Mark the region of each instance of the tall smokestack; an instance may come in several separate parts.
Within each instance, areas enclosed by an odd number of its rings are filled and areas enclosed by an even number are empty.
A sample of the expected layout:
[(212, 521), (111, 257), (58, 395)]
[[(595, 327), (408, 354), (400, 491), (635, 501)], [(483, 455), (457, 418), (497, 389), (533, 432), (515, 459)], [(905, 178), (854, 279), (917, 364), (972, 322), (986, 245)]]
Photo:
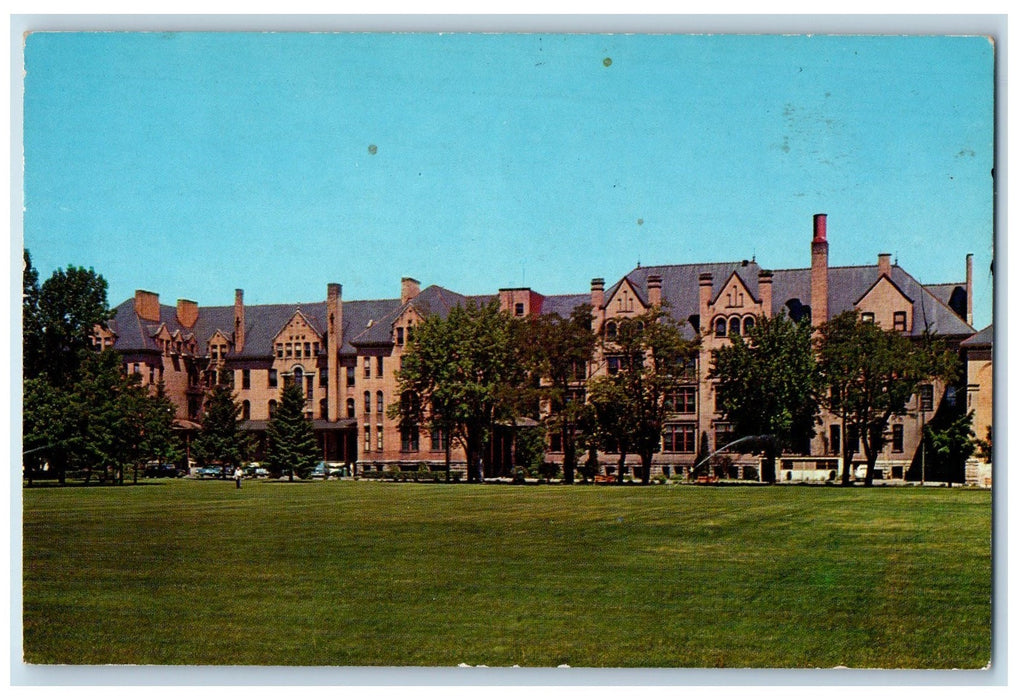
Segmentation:
[(243, 289), (235, 289), (235, 296), (234, 321), (234, 346), (235, 352), (239, 353), (243, 351), (245, 342), (245, 323), (244, 294)]
[(811, 312), (812, 324), (815, 328), (828, 321), (828, 245), (826, 231), (826, 214), (821, 213), (814, 215), (813, 223), (813, 238), (811, 246)]
[(333, 421), (338, 420), (340, 416), (341, 397), (340, 366), (339, 358), (343, 340), (343, 327), (342, 286), (337, 283), (329, 283), (327, 287), (327, 336), (326, 340), (327, 354), (327, 364), (325, 370), (327, 374), (327, 404), (328, 414), (325, 419)]
[(973, 254), (970, 253), (966, 255), (966, 291), (967, 299), (966, 320), (969, 325), (973, 325)]

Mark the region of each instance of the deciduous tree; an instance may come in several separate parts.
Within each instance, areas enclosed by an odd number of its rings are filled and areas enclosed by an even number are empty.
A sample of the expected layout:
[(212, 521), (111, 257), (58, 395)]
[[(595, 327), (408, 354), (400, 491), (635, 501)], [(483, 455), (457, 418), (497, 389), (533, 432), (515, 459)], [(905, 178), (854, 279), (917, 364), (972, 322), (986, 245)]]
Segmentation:
[[(826, 408), (841, 419), (845, 435), (852, 431), (858, 434), (866, 459), (865, 485), (872, 485), (876, 460), (887, 439), (889, 421), (892, 416), (906, 414), (908, 402), (922, 384), (938, 379), (951, 382), (957, 374), (957, 357), (949, 351), (943, 341), (927, 333), (916, 339), (907, 337), (896, 331), (883, 329), (872, 321), (863, 321), (857, 311), (852, 310), (839, 314), (821, 327), (817, 340), (818, 364), (823, 390), (819, 393)], [(842, 484), (851, 484), (852, 440), (843, 439)]]
[[(513, 419), (518, 411), (519, 390), (527, 377), (521, 351), (522, 329), (521, 322), (500, 311), (497, 301), (483, 306), (470, 305), (452, 308), (445, 318), (437, 314), (430, 315), (418, 326), (403, 358), (403, 366), (397, 373), (401, 396), (409, 392), (418, 399), (413, 402), (398, 402), (391, 410), (405, 426), (429, 423), (451, 429), (452, 437), (465, 446), (468, 481), (479, 481), (481, 477), (481, 459), (496, 421)], [(403, 406), (417, 406), (416, 412)]]
[(653, 455), (660, 451), (663, 427), (668, 413), (672, 411), (672, 400), (680, 385), (693, 380), (689, 375), (690, 362), (695, 356), (697, 343), (683, 338), (679, 324), (661, 308), (655, 307), (637, 317), (619, 322), (616, 337), (604, 350), (618, 360), (618, 372), (591, 385), (591, 398), (599, 429), (609, 442), (614, 442), (620, 454), (618, 479), (621, 483), (625, 453), (639, 454), (641, 461), (641, 481), (649, 484)]
[(585, 383), (587, 364), (593, 356), (596, 337), (591, 327), (592, 317), (590, 305), (585, 304), (577, 307), (566, 320), (556, 314), (542, 315), (527, 319), (525, 347), (528, 367), (539, 380), (538, 396), (543, 399), (548, 410), (545, 420), (549, 430), (558, 433), (561, 439), (563, 458), (563, 478), (566, 483), (573, 483), (577, 460), (577, 435), (578, 423), (585, 406)]
[(819, 408), (817, 393), (819, 379), (811, 338), (812, 330), (808, 323), (796, 322), (782, 315), (760, 318), (750, 330), (746, 339), (736, 334), (729, 335), (730, 343), (714, 351), (709, 378), (716, 380), (715, 388), (717, 409), (731, 425), (734, 437), (766, 436), (758, 446), (764, 453), (762, 476), (765, 481), (773, 482), (775, 478), (775, 460), (786, 448), (806, 452), (810, 438), (814, 435)]

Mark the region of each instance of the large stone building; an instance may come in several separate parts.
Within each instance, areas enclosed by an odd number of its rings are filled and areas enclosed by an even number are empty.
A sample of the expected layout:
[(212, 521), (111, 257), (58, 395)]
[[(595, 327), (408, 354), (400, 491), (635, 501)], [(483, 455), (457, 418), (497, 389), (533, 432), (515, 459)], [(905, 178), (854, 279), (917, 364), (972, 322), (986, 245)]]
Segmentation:
[[(340, 284), (328, 284), (324, 301), (246, 306), (242, 290), (237, 290), (233, 306), (200, 307), (188, 299), (164, 306), (156, 293), (141, 290), (120, 305), (108, 327), (95, 333), (97, 347), (112, 347), (123, 356), (127, 369), (152, 384), (162, 381), (177, 407), (179, 425), (193, 428), (200, 422), (203, 392), (215, 378), (232, 380), (247, 429), (263, 436), (285, 381), (296, 381), (305, 388), (307, 415), (313, 420), (324, 460), (374, 468), (394, 463), (444, 462), (446, 437), (439, 433), (403, 433), (385, 410), (397, 397), (396, 371), (416, 325), (429, 314), (444, 314), (459, 304), (497, 300), (504, 311), (517, 316), (557, 313), (564, 318), (581, 303), (591, 304), (600, 347), (587, 370), (587, 378), (619, 371), (610, 347), (620, 322), (664, 301), (689, 338), (701, 335), (701, 349), (686, 386), (680, 388), (653, 465), (673, 471), (689, 469), (704, 437), (712, 450), (727, 443), (730, 428), (715, 410), (714, 393), (707, 376), (711, 351), (729, 342), (729, 333), (745, 334), (759, 318), (785, 312), (794, 319), (809, 318), (815, 326), (845, 310), (854, 309), (880, 325), (915, 337), (928, 328), (957, 346), (972, 335), (972, 267), (968, 256), (964, 281), (926, 286), (892, 262), (889, 254), (879, 254), (871, 266), (829, 267), (825, 214), (814, 216), (809, 267), (768, 270), (754, 260), (638, 267), (608, 287), (602, 278), (593, 279), (588, 293), (546, 296), (528, 288), (505, 288), (492, 295), (467, 296), (406, 277), (401, 280), (399, 298), (344, 301)], [(943, 405), (958, 400), (955, 389), (935, 382), (913, 397), (908, 415), (892, 419), (891, 437), (877, 465), (885, 478), (905, 478), (915, 457), (923, 424)], [(779, 479), (820, 477), (836, 466), (844, 436), (839, 423), (825, 414), (806, 458), (784, 461)], [(732, 469), (740, 476), (752, 478), (754, 457), (735, 455)], [(561, 460), (560, 445), (552, 438), (547, 459)], [(462, 453), (455, 449), (453, 459), (462, 465)], [(610, 454), (601, 463), (613, 463)]]

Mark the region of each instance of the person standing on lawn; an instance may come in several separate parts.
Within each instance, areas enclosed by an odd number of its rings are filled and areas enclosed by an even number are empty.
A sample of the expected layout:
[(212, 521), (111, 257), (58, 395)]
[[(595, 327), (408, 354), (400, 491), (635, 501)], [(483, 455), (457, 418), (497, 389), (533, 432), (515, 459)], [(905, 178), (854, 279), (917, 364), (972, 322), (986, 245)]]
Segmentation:
[(233, 475), (236, 482), (236, 488), (239, 489), (241, 488), (241, 481), (243, 473), (240, 467), (236, 467)]

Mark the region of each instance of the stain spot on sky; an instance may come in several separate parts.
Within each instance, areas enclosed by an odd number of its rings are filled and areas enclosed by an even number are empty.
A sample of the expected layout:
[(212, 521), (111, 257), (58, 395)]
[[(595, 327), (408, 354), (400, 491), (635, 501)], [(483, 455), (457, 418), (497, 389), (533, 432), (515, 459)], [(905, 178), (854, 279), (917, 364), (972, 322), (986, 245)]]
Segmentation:
[(961, 158), (964, 157), (975, 157), (975, 152), (971, 149), (963, 149), (957, 153), (957, 157)]
[(376, 144), (372, 144), (368, 146), (368, 150), (369, 154), (374, 155), (376, 154), (378, 149)]
[(603, 60), (603, 65), (606, 67), (610, 67), (612, 64), (612, 59), (609, 57), (605, 57)]

